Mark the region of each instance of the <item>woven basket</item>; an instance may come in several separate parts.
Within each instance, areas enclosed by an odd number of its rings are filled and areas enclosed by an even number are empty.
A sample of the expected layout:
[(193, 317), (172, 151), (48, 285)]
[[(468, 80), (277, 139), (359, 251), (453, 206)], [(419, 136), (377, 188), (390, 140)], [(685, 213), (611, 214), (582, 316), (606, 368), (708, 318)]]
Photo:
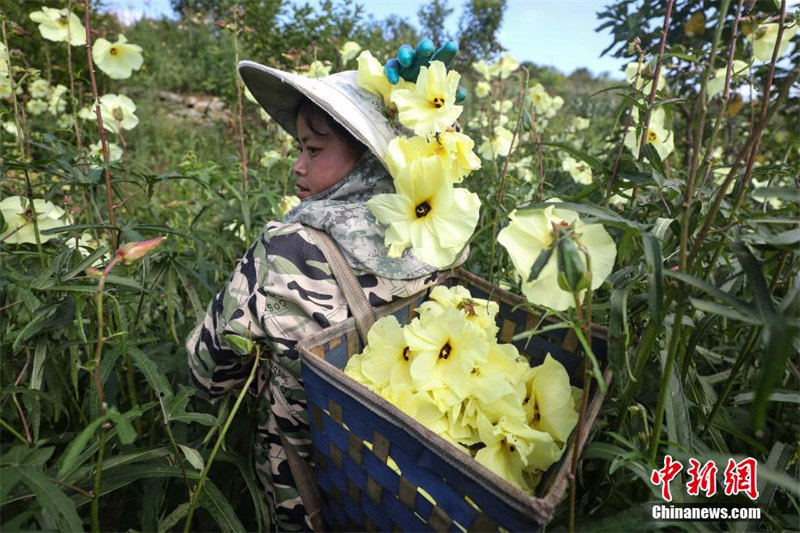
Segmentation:
[[(363, 350), (352, 318), (300, 342), (302, 373), (307, 395), (316, 479), (322, 494), (322, 514), (327, 528), (334, 530), (367, 531), (480, 531), (504, 529), (512, 531), (535, 531), (550, 520), (568, 484), (569, 459), (576, 444), (574, 431), (562, 459), (545, 473), (533, 497), (496, 475), (379, 396), (341, 372), (349, 357)], [(491, 299), (499, 303), (499, 342), (510, 342), (514, 335), (537, 328), (542, 319), (518, 308), (523, 300), (459, 268), (440, 277), (439, 284), (465, 286), (475, 298)], [(583, 386), (583, 358), (575, 353), (579, 344), (572, 330), (564, 329), (513, 342), (533, 365), (541, 364), (548, 352), (564, 365), (574, 386)], [(378, 317), (394, 314), (403, 325), (415, 317), (415, 310), (428, 296), (422, 294), (376, 309)], [(578, 450), (582, 449), (603, 400), (603, 396), (595, 391), (591, 394), (589, 408), (584, 418)], [(605, 330), (596, 326), (593, 331), (592, 348), (604, 367), (606, 357)], [(605, 372), (606, 383), (610, 382), (610, 372)]]

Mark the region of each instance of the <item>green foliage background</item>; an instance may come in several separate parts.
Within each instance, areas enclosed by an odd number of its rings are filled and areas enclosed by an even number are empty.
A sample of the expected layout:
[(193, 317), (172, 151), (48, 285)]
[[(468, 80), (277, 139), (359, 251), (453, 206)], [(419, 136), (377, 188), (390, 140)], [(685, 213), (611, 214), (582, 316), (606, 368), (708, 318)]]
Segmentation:
[[(730, 456), (758, 458), (761, 522), (732, 524), (740, 530), (796, 528), (798, 515), (798, 334), (800, 310), (799, 204), (800, 152), (799, 46), (796, 39), (774, 68), (771, 98), (760, 119), (770, 64), (748, 71), (754, 90), (739, 102), (702, 98), (710, 72), (726, 65), (735, 41), (737, 59), (748, 59), (749, 45), (740, 32), (758, 21), (781, 16), (773, 2), (758, 2), (739, 13), (739, 33), (732, 41), (736, 3), (676, 1), (671, 11), (662, 63), (669, 88), (651, 103), (666, 108), (677, 150), (664, 161), (648, 150), (638, 159), (621, 147), (631, 107), (647, 110), (648, 98), (624, 82), (528, 64), (505, 80), (492, 80), (488, 97), (474, 96), (480, 79), (471, 62), (498, 59), (505, 0), (472, 0), (457, 14), (442, 0), (433, 0), (419, 11), (419, 27), (403, 19), (374, 20), (355, 0), (326, 1), (318, 8), (275, 0), (252, 2), (173, 0), (177, 20), (142, 20), (126, 28), (93, 4), (90, 24), (97, 37), (121, 33), (144, 49), (145, 65), (128, 80), (111, 80), (98, 74), (99, 93), (124, 93), (137, 102), (140, 125), (124, 134), (125, 158), (110, 166), (116, 225), (110, 223), (103, 168), (91, 167), (85, 147), (100, 139), (95, 122), (82, 120), (81, 148), (71, 127), (60, 128), (43, 116), (27, 116), (28, 143), (0, 127), (0, 197), (45, 198), (70, 210), (71, 225), (51, 231), (60, 238), (41, 244), (0, 244), (0, 530), (171, 530), (184, 526), (194, 496), (193, 530), (265, 530), (269, 522), (253, 473), (249, 440), (255, 424), (249, 397), (235, 410), (236, 396), (213, 405), (197, 395), (187, 376), (184, 340), (264, 222), (280, 215), (280, 197), (291, 192), (291, 152), (274, 123), (265, 122), (246, 99), (240, 115), (234, 59), (247, 57), (276, 67), (302, 70), (316, 59), (344, 69), (338, 48), (351, 39), (380, 59), (392, 57), (400, 44), (429, 35), (460, 40), (459, 69), (471, 94), (461, 123), (478, 145), (491, 137), (504, 119), (519, 141), (509, 156), (489, 159), (465, 183), (484, 203), (467, 268), (499, 285), (520, 289), (509, 259), (495, 241), (510, 212), (558, 196), (587, 219), (603, 223), (619, 246), (615, 271), (593, 297), (592, 320), (609, 328), (609, 362), (615, 378), (579, 466), (574, 512), (579, 530), (679, 529), (718, 530), (729, 524), (646, 521), (649, 506), (662, 500), (649, 475), (667, 455), (714, 459), (722, 466)], [(16, 82), (25, 87), (35, 76), (68, 86), (70, 60), (75, 80), (68, 114), (90, 104), (92, 97), (85, 49), (43, 40), (27, 14), (49, 2), (3, 2), (2, 13)], [(654, 67), (668, 2), (609, 0), (599, 18), (615, 35), (607, 52), (636, 61), (629, 44), (638, 38), (642, 58)], [(169, 239), (138, 264), (115, 267), (102, 292), (86, 268), (107, 263), (112, 242), (140, 241), (162, 235)], [(220, 98), (227, 113), (217, 120), (179, 115), (164, 93)], [(537, 81), (566, 104), (545, 126), (524, 100), (525, 88)], [(586, 162), (595, 176), (591, 186), (576, 184), (560, 166), (567, 155)], [(710, 170), (731, 165), (732, 194), (726, 196)], [(701, 11), (706, 21), (702, 35), (686, 35), (686, 21)], [(100, 244), (85, 257), (73, 244), (85, 232)], [(0, 100), (0, 123), (16, 119), (11, 99)], [(458, 16), (458, 36), (442, 34), (442, 20)], [(552, 527), (567, 527), (571, 513), (565, 500)], [(268, 167), (258, 162), (271, 149), (283, 157)], [(589, 129), (575, 130), (574, 117), (590, 118)], [(209, 462), (208, 480), (198, 493), (197, 484)], [(630, 200), (622, 206), (609, 201), (615, 193)], [(248, 187), (243, 186), (242, 154), (247, 162)], [(23, 90), (17, 98), (23, 109), (30, 96)], [(753, 197), (753, 179), (762, 184), (759, 197)], [(98, 399), (101, 390), (107, 407), (101, 416)], [(510, 100), (507, 112), (492, 104)], [(82, 17), (82, 2), (70, 5)]]

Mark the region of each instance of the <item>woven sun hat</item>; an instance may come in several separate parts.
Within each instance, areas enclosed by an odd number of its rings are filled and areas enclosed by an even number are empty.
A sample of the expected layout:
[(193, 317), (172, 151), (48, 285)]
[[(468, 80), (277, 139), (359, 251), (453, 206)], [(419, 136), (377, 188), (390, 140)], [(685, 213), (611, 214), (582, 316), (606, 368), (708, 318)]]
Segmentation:
[(384, 114), (382, 98), (363, 89), (357, 84), (357, 72), (353, 70), (340, 72), (321, 78), (309, 78), (293, 74), (250, 61), (241, 61), (238, 65), (238, 71), (243, 81), (256, 100), (275, 121), (293, 137), (297, 138), (296, 120), (298, 108), (304, 96), (326, 112), (361, 142), (386, 166), (385, 157), (388, 143), (397, 136), (407, 133), (399, 124), (390, 122)]

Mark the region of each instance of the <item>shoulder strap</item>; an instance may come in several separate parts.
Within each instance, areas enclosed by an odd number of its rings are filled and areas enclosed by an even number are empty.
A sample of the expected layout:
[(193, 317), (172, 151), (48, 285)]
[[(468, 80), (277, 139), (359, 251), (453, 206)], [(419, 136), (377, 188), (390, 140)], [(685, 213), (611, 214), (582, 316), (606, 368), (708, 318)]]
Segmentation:
[(352, 270), (336, 244), (327, 233), (309, 226), (304, 226), (324, 255), (339, 286), (343, 292), (351, 313), (355, 320), (357, 329), (364, 344), (367, 344), (367, 333), (375, 320), (375, 314), (365, 295), (361, 286)]
[(325, 531), (321, 513), (321, 496), (312, 467), (299, 454), (294, 445), (290, 443), (282, 430), (278, 424), (276, 424), (282, 446), (285, 452), (292, 476), (297, 486), (298, 492), (309, 519), (312, 531), (317, 532)]

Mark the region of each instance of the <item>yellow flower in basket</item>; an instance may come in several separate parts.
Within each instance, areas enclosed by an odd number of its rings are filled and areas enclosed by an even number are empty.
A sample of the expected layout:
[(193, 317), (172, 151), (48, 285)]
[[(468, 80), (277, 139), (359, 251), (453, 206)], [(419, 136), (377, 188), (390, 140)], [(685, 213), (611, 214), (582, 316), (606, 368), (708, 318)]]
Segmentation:
[(448, 403), (445, 397), (452, 393), (458, 403), (470, 394), (470, 385), (468, 377), (474, 367), (486, 361), (488, 354), (487, 343), (466, 320), (461, 313), (453, 309), (446, 309), (433, 320), (423, 322), (417, 317), (404, 330), (409, 347), (415, 354), (410, 370), (412, 381), (420, 390), (433, 391), (435, 398)]
[(496, 323), (496, 318), (499, 308), (497, 303), (483, 299), (473, 298), (467, 289), (461, 286), (446, 287), (441, 285), (433, 288), (430, 293), (429, 300), (423, 303), (419, 309), (420, 316), (424, 319), (427, 314), (437, 315), (447, 308), (452, 308), (461, 311), (469, 323), (477, 327), (485, 336), (488, 341), (496, 340), (498, 331)]

